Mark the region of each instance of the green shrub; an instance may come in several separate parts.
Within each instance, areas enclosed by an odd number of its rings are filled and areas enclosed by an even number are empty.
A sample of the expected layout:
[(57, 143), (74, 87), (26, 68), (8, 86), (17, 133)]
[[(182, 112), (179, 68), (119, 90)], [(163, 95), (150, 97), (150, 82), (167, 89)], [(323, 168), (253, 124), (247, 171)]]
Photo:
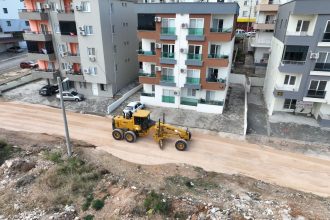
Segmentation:
[(58, 164), (63, 162), (62, 158), (61, 160), (62, 155), (61, 152), (46, 152), (45, 155), (46, 159)]
[(19, 151), (19, 149), (18, 148), (14, 148), (8, 144), (3, 140), (0, 140), (0, 166), (8, 159), (10, 159), (14, 153)]
[(92, 204), (93, 209), (98, 210), (102, 209), (104, 206), (104, 201), (99, 199), (97, 199), (93, 201)]
[(93, 215), (90, 214), (86, 216), (82, 219), (87, 220), (93, 220), (94, 219), (94, 215)]
[(5, 141), (0, 139), (0, 148), (4, 148), (8, 145)]
[(93, 200), (94, 199), (93, 194), (90, 194), (86, 196), (86, 199), (83, 205), (82, 206), (82, 210), (85, 211), (89, 208)]
[(144, 206), (146, 209), (146, 211), (153, 210), (158, 213), (165, 215), (168, 215), (170, 211), (171, 207), (171, 202), (167, 200), (163, 197), (163, 195), (155, 193), (153, 190), (150, 194), (148, 194), (144, 202)]

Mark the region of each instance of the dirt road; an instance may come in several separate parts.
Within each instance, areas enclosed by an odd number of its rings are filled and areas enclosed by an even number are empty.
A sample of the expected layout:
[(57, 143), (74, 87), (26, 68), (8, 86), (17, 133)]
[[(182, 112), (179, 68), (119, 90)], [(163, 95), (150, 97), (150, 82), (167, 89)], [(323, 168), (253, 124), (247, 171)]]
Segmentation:
[[(111, 134), (111, 120), (107, 118), (89, 115), (85, 115), (69, 112), (68, 117), (71, 138), (82, 140), (100, 147), (98, 149), (106, 151), (118, 157), (128, 161), (143, 164), (185, 163), (201, 167), (209, 171), (222, 172), (232, 174), (238, 173), (268, 182), (324, 196), (330, 196), (330, 161), (318, 158), (309, 157), (304, 155), (276, 150), (265, 146), (252, 145), (242, 141), (229, 140), (206, 134), (193, 133), (193, 139), (187, 152), (178, 152), (174, 147), (174, 141), (168, 141), (164, 150), (160, 150), (157, 144), (150, 138), (139, 139), (136, 144), (130, 144), (124, 141), (113, 141)], [(16, 103), (0, 102), (0, 127), (8, 130), (23, 131), (61, 135), (64, 134), (63, 124), (60, 110), (38, 105), (32, 105)]]

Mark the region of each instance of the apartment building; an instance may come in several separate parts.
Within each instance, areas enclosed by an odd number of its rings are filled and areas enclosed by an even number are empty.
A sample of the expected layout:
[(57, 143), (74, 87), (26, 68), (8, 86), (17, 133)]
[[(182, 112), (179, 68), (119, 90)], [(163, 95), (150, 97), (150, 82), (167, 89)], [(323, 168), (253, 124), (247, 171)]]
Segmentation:
[(15, 45), (19, 45), (23, 47), (27, 47), (23, 41), (22, 32), (29, 29), (29, 25), (28, 21), (23, 20), (19, 19), (17, 12), (19, 8), (23, 8), (25, 4), (19, 0), (0, 0), (0, 52), (4, 51), (8, 48)]
[(278, 12), (279, 5), (284, 4), (290, 0), (260, 0), (256, 8), (256, 21), (253, 25), (253, 28), (256, 32), (256, 36), (250, 39), (250, 43), (254, 53), (254, 63), (257, 65), (266, 66), (268, 62), (270, 52), (271, 42), (274, 32), (277, 15), (277, 10)]
[(19, 15), (22, 19), (27, 19), (30, 21), (31, 31), (24, 34), (24, 38), (27, 42), (28, 52), (29, 59), (38, 60), (39, 65), (39, 69), (33, 72), (39, 77), (46, 79), (50, 83), (55, 81), (57, 76), (69, 79), (64, 84), (65, 89), (74, 89), (78, 92), (88, 96), (112, 97), (120, 89), (132, 81), (137, 78), (138, 65), (136, 53), (138, 46), (138, 42), (135, 29), (137, 25), (135, 12), (133, 3), (124, 1), (100, 0), (83, 1), (79, 0), (54, 0), (50, 1), (42, 0), (25, 0), (26, 9), (20, 10)]
[(252, 25), (256, 20), (256, 6), (260, 0), (233, 0), (233, 1), (238, 3), (240, 8), (239, 10), (239, 14), (237, 20), (237, 28), (243, 29), (247, 31), (249, 31), (252, 29)]
[(326, 0), (296, 0), (280, 6), (279, 8), (277, 21), (275, 27), (275, 35), (272, 40), (270, 57), (265, 80), (264, 93), (269, 115), (276, 111), (293, 112), (297, 114), (311, 115), (317, 119), (321, 126), (330, 126), (330, 40), (330, 1)]
[(136, 8), (138, 15), (138, 37), (140, 41), (140, 49), (138, 53), (138, 60), (140, 64), (139, 79), (144, 91), (141, 95), (141, 102), (152, 105), (195, 110), (200, 112), (217, 113), (222, 113), (225, 104), (228, 87), (228, 80), (232, 62), (236, 23), (239, 7), (237, 3), (214, 2), (182, 2), (174, 3), (161, 1), (163, 4), (146, 2), (137, 4)]

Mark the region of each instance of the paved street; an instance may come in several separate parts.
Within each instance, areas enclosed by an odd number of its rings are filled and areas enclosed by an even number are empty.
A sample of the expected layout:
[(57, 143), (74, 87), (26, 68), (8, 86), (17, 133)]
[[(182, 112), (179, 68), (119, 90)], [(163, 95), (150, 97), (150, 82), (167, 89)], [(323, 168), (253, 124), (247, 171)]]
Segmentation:
[(20, 62), (27, 60), (27, 54), (25, 53), (1, 53), (0, 56), (0, 74), (6, 73), (15, 70), (19, 70), (20, 68), (19, 66)]
[[(82, 140), (94, 145), (100, 150), (106, 151), (120, 158), (131, 162), (144, 164), (184, 163), (196, 166), (201, 167), (209, 171), (221, 172), (231, 174), (241, 174), (267, 182), (304, 191), (313, 193), (324, 196), (330, 196), (330, 162), (329, 160), (312, 157), (300, 154), (277, 150), (269, 147), (252, 144), (242, 141), (227, 139), (205, 133), (193, 132), (192, 140), (187, 152), (179, 152), (174, 147), (174, 141), (170, 140), (166, 141), (165, 150), (160, 150), (157, 145), (152, 139), (150, 135), (146, 138), (140, 139), (134, 144), (127, 143), (126, 141), (115, 141), (111, 135), (111, 119), (103, 117), (89, 115), (85, 115), (69, 112), (68, 119), (71, 137), (78, 140)], [(0, 127), (8, 130), (34, 132), (39, 133), (47, 133), (53, 135), (64, 135), (63, 123), (60, 110), (40, 105), (36, 105), (4, 102), (0, 102)]]

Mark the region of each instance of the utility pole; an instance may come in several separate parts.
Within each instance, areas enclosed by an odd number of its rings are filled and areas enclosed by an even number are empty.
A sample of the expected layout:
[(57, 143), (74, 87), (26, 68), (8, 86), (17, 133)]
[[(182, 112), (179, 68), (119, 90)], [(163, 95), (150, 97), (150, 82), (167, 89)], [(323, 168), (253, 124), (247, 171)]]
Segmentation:
[(65, 109), (63, 97), (63, 91), (62, 82), (60, 77), (57, 77), (57, 81), (59, 89), (60, 96), (60, 100), (62, 111), (64, 124), (65, 130), (66, 139), (67, 151), (68, 156), (71, 157), (72, 155), (72, 151), (70, 141), (68, 126), (67, 121)]
[(249, 30), (251, 17), (252, 7), (252, 0), (250, 0), (250, 4), (249, 13), (249, 18), (247, 28), (246, 32), (247, 31), (248, 33)]

